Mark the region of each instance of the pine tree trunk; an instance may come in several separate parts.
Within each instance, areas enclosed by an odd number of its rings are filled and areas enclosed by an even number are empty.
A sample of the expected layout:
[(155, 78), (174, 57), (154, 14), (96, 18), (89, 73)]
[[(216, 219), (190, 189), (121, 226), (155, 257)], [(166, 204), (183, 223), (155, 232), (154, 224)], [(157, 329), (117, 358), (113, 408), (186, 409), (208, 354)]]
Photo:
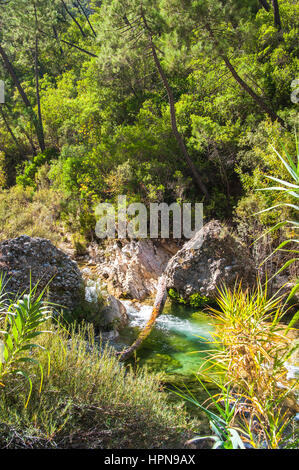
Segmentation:
[(34, 112), (27, 96), (21, 84), (11, 63), (4, 49), (0, 43), (0, 55), (4, 63), (4, 65), (15, 85), (18, 90), (21, 97), (25, 105), (28, 110), (34, 126), (35, 128), (40, 147), (42, 148), (43, 142), (40, 141), (39, 129), (39, 125), (38, 120)]
[(24, 128), (22, 128), (22, 130), (28, 141), (30, 145), (32, 150), (32, 154), (35, 156), (37, 155), (37, 151), (34, 143), (32, 138)]
[(255, 101), (263, 111), (267, 113), (273, 122), (277, 121), (284, 127), (286, 127), (285, 122), (270, 108), (266, 102), (260, 95), (256, 94), (252, 88), (242, 79), (233, 66), (226, 55), (222, 52), (218, 42), (215, 37), (210, 25), (206, 23), (206, 28), (210, 35), (210, 36), (214, 43), (218, 48), (220, 57), (222, 58), (226, 66), (230, 71), (232, 75), (239, 84)]
[(266, 112), (269, 116), (273, 122), (277, 121), (284, 127), (285, 127), (285, 123), (284, 122), (267, 104), (265, 100), (254, 92), (248, 85), (239, 75), (234, 68), (227, 57), (227, 56), (222, 55), (222, 57), (227, 67), (231, 72), (233, 76), (235, 79), (244, 90), (256, 101), (260, 108)]
[(38, 138), (40, 145), (41, 151), (44, 152), (45, 148), (44, 132), (43, 127), (41, 108), (40, 100), (39, 79), (38, 58), (38, 37), (36, 33), (35, 42), (35, 72), (36, 92), (36, 96), (38, 112), (38, 132), (39, 138)]
[(274, 11), (274, 21), (275, 27), (279, 30), (277, 31), (281, 31), (282, 27), (281, 22), (280, 13), (279, 9), (278, 0), (272, 0), (272, 3)]
[(17, 88), (24, 103), (27, 108), (31, 108), (31, 105), (25, 92), (21, 85), (12, 65), (10, 62), (6, 53), (0, 43), (0, 54), (4, 63), (5, 67), (6, 68), (14, 83)]
[(96, 39), (97, 35), (89, 19), (88, 15), (85, 10), (83, 6), (81, 4), (80, 0), (77, 0), (77, 3), (79, 8), (82, 12), (86, 19), (93, 34)]
[(76, 19), (69, 9), (64, 1), (65, 0), (61, 0), (62, 3), (65, 10), (75, 23), (79, 29), (83, 37), (86, 37), (86, 35), (82, 28), (80, 24)]
[(145, 17), (142, 10), (141, 14), (145, 27), (149, 34), (150, 47), (151, 49), (155, 64), (167, 92), (170, 108), (172, 130), (177, 142), (180, 149), (192, 173), (193, 179), (195, 183), (202, 193), (209, 199), (209, 194), (207, 189), (196, 167), (189, 154), (183, 138), (178, 129), (176, 116), (175, 103), (173, 93), (166, 76), (164, 72), (160, 61), (157, 55), (156, 48), (153, 42), (151, 33), (149, 28)]

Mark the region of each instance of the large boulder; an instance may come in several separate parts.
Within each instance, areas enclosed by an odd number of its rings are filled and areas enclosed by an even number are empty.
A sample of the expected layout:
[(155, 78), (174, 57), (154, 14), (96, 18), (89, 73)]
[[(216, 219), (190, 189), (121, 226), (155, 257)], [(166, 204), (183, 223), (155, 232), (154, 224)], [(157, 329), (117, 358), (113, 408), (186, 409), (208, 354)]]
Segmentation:
[(175, 244), (168, 244), (164, 246), (160, 243), (159, 245), (150, 240), (133, 241), (129, 242), (116, 242), (107, 248), (105, 255), (105, 259), (98, 264), (98, 275), (104, 280), (109, 292), (117, 297), (125, 297), (133, 299), (142, 300), (151, 295), (155, 295), (157, 287), (157, 282), (159, 278), (163, 273), (169, 260), (177, 250)]
[(29, 290), (31, 277), (32, 286), (39, 282), (38, 291), (40, 291), (49, 284), (48, 293), (48, 300), (65, 308), (72, 310), (79, 306), (84, 299), (84, 284), (82, 276), (76, 262), (72, 260), (63, 252), (55, 247), (49, 240), (40, 238), (31, 238), (24, 235), (17, 238), (4, 241), (0, 245), (0, 274), (4, 273), (8, 281), (6, 289), (9, 293), (19, 294)]
[(167, 288), (176, 290), (181, 297), (188, 300), (191, 295), (198, 294), (209, 299), (213, 299), (218, 295), (217, 287), (224, 283), (229, 287), (233, 287), (238, 280), (242, 282), (244, 286), (253, 286), (256, 276), (254, 264), (247, 249), (226, 226), (217, 221), (211, 221), (200, 230), (196, 234), (190, 241), (186, 243), (183, 247), (169, 262), (165, 272)]

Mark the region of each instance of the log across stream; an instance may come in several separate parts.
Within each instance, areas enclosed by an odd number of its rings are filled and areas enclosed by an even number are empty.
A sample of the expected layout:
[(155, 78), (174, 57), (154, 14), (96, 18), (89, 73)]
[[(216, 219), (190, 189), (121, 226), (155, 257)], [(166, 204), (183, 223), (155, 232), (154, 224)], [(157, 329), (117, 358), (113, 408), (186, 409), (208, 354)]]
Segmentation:
[[(184, 305), (171, 304), (171, 302), (167, 302), (163, 312), (156, 320), (152, 328), (149, 336), (145, 338), (141, 346), (136, 352), (136, 356), (131, 359), (137, 360), (140, 366), (145, 365), (153, 370), (170, 374), (180, 374), (184, 376), (192, 376), (197, 373), (200, 367), (207, 359), (207, 352), (211, 347), (211, 333), (213, 330), (213, 321), (211, 317), (204, 313), (190, 308)], [(129, 325), (121, 331), (119, 337), (113, 341), (116, 348), (120, 351), (124, 350), (127, 346), (134, 343), (150, 319), (152, 314), (152, 306), (150, 305), (133, 303), (129, 301), (122, 301), (126, 307), (129, 318)]]

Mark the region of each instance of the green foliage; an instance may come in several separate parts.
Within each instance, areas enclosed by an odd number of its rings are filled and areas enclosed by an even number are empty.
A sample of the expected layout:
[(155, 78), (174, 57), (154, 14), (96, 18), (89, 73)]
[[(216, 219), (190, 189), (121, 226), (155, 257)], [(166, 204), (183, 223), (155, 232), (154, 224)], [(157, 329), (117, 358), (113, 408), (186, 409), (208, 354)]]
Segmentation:
[[(3, 69), (8, 97), (4, 116), (0, 121), (0, 137), (5, 155), (6, 184), (13, 183), (17, 168), (17, 182), (24, 187), (38, 188), (44, 184), (59, 190), (70, 201), (71, 219), (76, 219), (75, 231), (90, 238), (95, 204), (102, 201), (114, 201), (118, 194), (127, 194), (132, 201), (151, 202), (198, 201), (202, 199), (192, 182), (190, 171), (181, 154), (171, 129), (168, 99), (148, 51), (148, 38), (141, 26), (139, 1), (130, 0), (94, 2), (83, 10), (67, 1), (72, 16), (66, 12), (62, 2), (12, 0), (3, 5), (3, 24), (1, 42), (10, 57), (14, 59), (13, 65), (34, 109), (37, 114), (36, 79), (29, 45), (37, 38), (39, 47), (39, 82), (42, 120), (47, 148), (56, 148), (60, 156), (33, 156), (38, 144), (30, 114), (21, 101), (10, 76)], [(290, 100), (291, 86), (298, 69), (295, 15), (299, 7), (289, 0), (279, 1), (284, 40), (274, 26), (272, 10), (267, 13), (256, 1), (238, 2), (191, 2), (155, 0), (143, 2), (144, 11), (149, 22), (162, 66), (174, 93), (178, 125), (192, 159), (206, 186), (212, 188), (210, 201), (205, 201), (205, 217), (230, 218), (244, 190), (243, 207), (253, 188), (263, 187), (263, 172), (268, 171), (275, 177), (279, 169), (267, 152), (267, 147), (282, 138), (288, 147), (291, 135), (278, 124), (270, 123), (265, 113), (237, 82), (223, 61), (223, 55), (228, 56), (240, 77), (273, 108), (275, 112), (290, 126), (296, 118), (296, 106)], [(284, 196), (257, 195), (258, 209), (262, 210)], [(262, 226), (275, 225), (275, 217), (265, 213), (260, 218)], [(24, 14), (28, 16), (28, 29), (22, 27)], [(209, 36), (205, 21), (211, 26), (215, 38)], [(124, 19), (124, 14), (133, 25), (132, 30)], [(81, 211), (83, 216), (73, 215)]]
[(5, 156), (3, 152), (0, 152), (0, 189), (4, 187), (5, 187), (6, 183), (6, 177), (5, 160)]
[[(26, 105), (16, 82), (0, 60), (0, 72), (6, 84), (6, 103), (0, 114), (0, 199), (1, 239), (12, 238), (25, 232), (29, 235), (46, 237), (59, 244), (72, 241), (78, 255), (85, 252), (87, 242), (93, 239), (95, 223), (94, 209), (99, 202), (116, 202), (118, 194), (126, 194), (130, 202), (199, 202), (203, 199), (193, 183), (190, 171), (179, 149), (171, 127), (168, 97), (149, 53), (149, 40), (140, 16), (140, 0), (67, 1), (53, 0), (1, 2), (1, 23), (0, 42), (29, 101)], [(243, 240), (249, 245), (258, 238), (259, 242), (252, 248), (257, 264), (266, 258), (265, 271), (273, 272), (287, 268), (291, 278), (296, 272), (292, 243), (298, 243), (293, 230), (287, 229), (286, 220), (290, 221), (293, 229), (297, 227), (294, 198), (298, 196), (298, 169), (289, 155), (295, 155), (292, 134), (289, 130), (297, 120), (297, 105), (291, 102), (291, 84), (298, 74), (298, 5), (293, 0), (279, 0), (282, 30), (275, 25), (272, 5), (268, 13), (256, 0), (201, 1), (163, 0), (143, 0), (142, 5), (163, 70), (174, 94), (178, 129), (184, 140), (190, 156), (210, 193), (210, 199), (205, 201), (205, 217), (230, 220), (234, 217)], [(38, 397), (26, 415), (15, 404), (12, 392), (7, 387), (2, 395), (1, 413), (5, 416), (10, 430), (24, 427), (34, 433), (47, 446), (74, 441), (69, 437), (75, 426), (78, 438), (92, 441), (92, 445), (134, 445), (123, 437), (133, 429), (140, 445), (159, 446), (177, 418), (167, 409), (163, 415), (164, 400), (156, 406), (158, 388), (145, 374), (142, 379), (124, 371), (108, 354), (87, 356), (83, 334), (67, 336), (59, 328), (57, 336), (46, 339), (55, 357), (55, 374), (49, 379), (47, 393)], [(232, 323), (237, 334), (232, 336), (237, 341), (247, 330), (249, 341), (254, 337), (261, 344), (261, 323), (268, 338), (277, 340), (276, 325), (267, 328), (268, 314), (264, 296), (254, 293), (251, 299), (236, 291), (232, 296), (224, 292), (221, 306), (228, 315), (226, 327)], [(280, 398), (263, 402), (261, 411), (255, 400), (256, 384), (260, 385), (257, 370), (269, 362), (259, 347), (253, 367), (255, 381), (246, 392), (268, 443), (278, 447), (284, 416), (278, 405)], [(240, 444), (231, 424), (224, 418), (225, 433), (213, 422), (217, 446), (232, 447)], [(195, 308), (201, 308), (209, 300), (196, 294), (187, 301)], [(38, 153), (41, 129), (44, 133), (46, 152)], [(96, 436), (87, 437), (91, 416), (95, 424)], [(286, 157), (275, 154), (280, 141), (285, 145)], [(174, 291), (169, 291), (170, 297), (181, 304), (187, 303)], [(237, 353), (248, 362), (249, 352), (242, 353), (237, 343)], [(281, 185), (279, 190), (274, 189), (265, 175)], [(44, 364), (43, 351), (38, 349), (35, 357)], [(231, 73), (224, 58), (229, 58), (235, 73)], [(237, 74), (246, 83), (247, 91), (236, 79)], [(253, 332), (249, 318), (253, 318), (257, 333)], [(27, 391), (21, 389), (20, 396), (25, 397)], [(111, 422), (117, 431), (110, 433)], [(268, 232), (267, 237), (259, 238), (263, 232)], [(289, 351), (284, 342), (282, 352)], [(10, 380), (14, 391), (15, 377)], [(246, 433), (252, 433), (250, 422)], [(104, 381), (104, 371), (110, 385)]]
[(176, 290), (172, 289), (169, 289), (168, 294), (171, 299), (175, 302), (181, 304), (189, 305), (194, 308), (203, 308), (210, 300), (209, 298), (198, 293), (193, 294), (189, 296), (188, 300), (183, 299)]
[(182, 304), (186, 304), (187, 302), (179, 295), (177, 291), (173, 289), (169, 289), (168, 294), (171, 299), (176, 302)]
[(29, 187), (36, 189), (37, 187), (37, 182), (36, 177), (40, 168), (47, 163), (48, 163), (57, 158), (57, 151), (54, 149), (48, 149), (43, 153), (41, 153), (36, 156), (30, 161), (26, 162), (21, 172), (16, 178), (16, 183), (24, 188)]
[[(211, 394), (199, 377), (196, 377), (200, 385), (207, 393), (209, 397), (209, 405), (201, 404), (190, 390), (185, 386), (187, 393), (180, 391), (173, 392), (183, 399), (199, 408), (209, 419), (211, 429), (214, 433), (213, 435), (196, 437), (191, 439), (188, 444), (208, 439), (214, 441), (213, 449), (245, 449), (245, 446), (241, 436), (244, 438), (244, 432), (230, 424), (233, 422), (236, 413), (237, 403), (232, 401), (230, 390), (223, 387), (221, 396), (212, 396)], [(215, 409), (215, 412), (211, 410), (211, 403)], [(221, 398), (221, 402), (219, 403), (219, 398)]]
[[(40, 380), (39, 393), (41, 392), (43, 381), (43, 364), (31, 355), (34, 349), (38, 348), (45, 351), (44, 347), (35, 342), (39, 336), (45, 333), (41, 328), (51, 317), (49, 306), (42, 301), (44, 290), (40, 295), (36, 296), (36, 292), (37, 286), (31, 288), (29, 293), (14, 301), (8, 299), (6, 292), (5, 278), (1, 274), (0, 279), (0, 324), (2, 328), (0, 332), (1, 357), (0, 358), (0, 386), (5, 387), (7, 376), (14, 375), (20, 376), (26, 379), (29, 385), (29, 392), (25, 404), (25, 408), (27, 407), (32, 393), (33, 383), (25, 365), (32, 364), (40, 369), (41, 376)], [(47, 366), (49, 371), (50, 361)]]
[(198, 293), (194, 294), (193, 294), (189, 297), (188, 301), (191, 306), (195, 308), (201, 308), (205, 306), (209, 301), (209, 298)]

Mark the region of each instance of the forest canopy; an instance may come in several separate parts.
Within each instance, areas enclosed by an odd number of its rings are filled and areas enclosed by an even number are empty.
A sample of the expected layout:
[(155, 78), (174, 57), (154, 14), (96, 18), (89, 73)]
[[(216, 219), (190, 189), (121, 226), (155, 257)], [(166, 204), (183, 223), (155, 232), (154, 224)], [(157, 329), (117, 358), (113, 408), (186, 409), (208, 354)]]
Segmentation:
[(62, 218), (75, 229), (88, 238), (94, 228), (94, 207), (98, 202), (115, 200), (119, 194), (126, 194), (130, 201), (153, 202), (204, 201), (206, 218), (240, 220), (252, 208), (263, 209), (274, 196), (268, 193), (257, 193), (253, 190), (264, 185), (263, 173), (280, 174), (284, 171), (274, 157), (272, 146), (279, 149), (282, 144), (291, 154), (294, 150), (294, 129), (299, 105), (291, 100), (292, 84), (298, 75), (298, 5), (296, 1), (220, 0), (105, 0), (101, 1), (37, 0), (5, 0), (0, 2), (0, 75), (5, 82), (6, 98), (0, 109), (0, 184), (5, 191), (15, 185), (34, 192), (46, 188), (60, 195)]

